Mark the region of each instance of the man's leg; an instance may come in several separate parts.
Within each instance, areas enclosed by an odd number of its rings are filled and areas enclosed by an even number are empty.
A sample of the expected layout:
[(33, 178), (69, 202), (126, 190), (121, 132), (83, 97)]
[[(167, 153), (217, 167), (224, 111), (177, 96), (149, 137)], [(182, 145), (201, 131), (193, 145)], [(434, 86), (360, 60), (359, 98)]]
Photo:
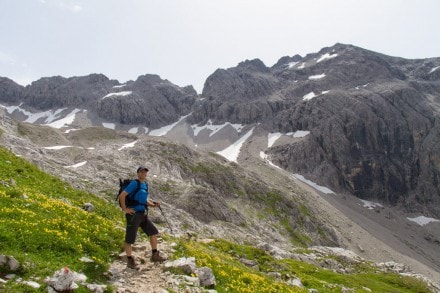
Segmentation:
[(158, 244), (158, 238), (159, 232), (155, 226), (148, 218), (149, 217), (145, 217), (144, 221), (140, 226), (144, 232), (148, 235), (150, 239), (150, 243), (152, 251), (151, 261), (156, 262), (160, 262), (166, 260), (167, 258), (162, 256), (158, 250), (157, 248)]
[(157, 250), (157, 246), (158, 240), (157, 238), (158, 234), (156, 234), (149, 237), (150, 238), (150, 242), (151, 248), (153, 251)]
[(129, 243), (125, 242), (124, 245), (124, 249), (127, 256), (128, 258), (128, 256), (132, 256), (132, 245)]
[(134, 258), (132, 255), (132, 243), (134, 243), (139, 225), (140, 224), (139, 217), (135, 216), (137, 214), (131, 215), (126, 214), (127, 224), (126, 231), (126, 235), (125, 239), (124, 248), (127, 258), (127, 267), (130, 268), (135, 269), (139, 269), (139, 267)]

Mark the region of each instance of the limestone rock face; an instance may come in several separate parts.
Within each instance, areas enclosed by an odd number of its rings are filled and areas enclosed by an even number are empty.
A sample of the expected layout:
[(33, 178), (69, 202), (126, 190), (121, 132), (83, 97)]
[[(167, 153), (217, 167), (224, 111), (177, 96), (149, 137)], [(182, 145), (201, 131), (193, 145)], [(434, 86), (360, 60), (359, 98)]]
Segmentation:
[[(290, 133), (300, 130), (309, 132), (308, 136), (273, 146), (266, 152), (272, 162), (284, 168), (337, 191), (352, 193), (361, 198), (378, 200), (440, 218), (440, 121), (440, 58), (410, 60), (381, 54), (350, 45), (336, 44), (304, 57), (298, 55), (281, 57), (275, 65), (268, 67), (259, 59), (247, 60), (232, 68), (217, 70), (207, 78), (202, 94), (198, 95), (192, 86), (180, 87), (149, 73), (123, 84), (99, 74), (67, 78), (58, 76), (43, 78), (23, 88), (6, 78), (0, 78), (0, 103), (44, 111), (65, 108), (84, 109), (99, 122), (110, 122), (120, 125), (139, 125), (152, 129), (172, 124), (187, 115), (186, 123), (204, 125), (210, 120), (214, 124), (233, 123), (260, 127), (260, 131)], [(226, 214), (206, 215), (201, 212), (199, 216), (204, 219), (234, 217)]]
[(143, 124), (149, 126), (155, 126), (172, 123), (181, 116), (188, 114), (197, 95), (192, 86), (181, 88), (168, 81), (160, 79), (158, 75), (149, 75), (141, 76), (135, 81), (130, 81), (121, 86), (117, 80), (110, 80), (102, 74), (92, 74), (87, 76), (66, 78), (59, 76), (42, 78), (25, 87), (20, 86), (12, 81), (5, 78), (0, 79), (0, 103), (16, 104), (23, 103), (22, 107), (28, 108), (37, 111), (55, 110), (65, 108), (74, 108), (85, 109), (102, 120), (125, 124)]
[(267, 152), (274, 163), (290, 171), (301, 174), (314, 181), (340, 192), (350, 192), (363, 199), (374, 199), (403, 206), (410, 211), (422, 211), (436, 216), (440, 215), (439, 115), (440, 111), (440, 58), (410, 60), (388, 56), (349, 45), (337, 44), (317, 53), (304, 56), (283, 57), (271, 68), (267, 68), (258, 60), (246, 61), (233, 68), (215, 71), (206, 81), (203, 95), (207, 97), (195, 110), (191, 118), (193, 123), (202, 123), (208, 119), (221, 123), (225, 121), (247, 124), (260, 124), (270, 132), (290, 133), (300, 130), (310, 131), (310, 135), (293, 143), (276, 146)]

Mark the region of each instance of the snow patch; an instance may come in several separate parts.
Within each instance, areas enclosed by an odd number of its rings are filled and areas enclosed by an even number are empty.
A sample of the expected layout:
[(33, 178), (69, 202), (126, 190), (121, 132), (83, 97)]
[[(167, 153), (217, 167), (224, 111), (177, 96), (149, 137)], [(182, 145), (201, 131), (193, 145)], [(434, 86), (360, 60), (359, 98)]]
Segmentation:
[(304, 95), (302, 99), (305, 100), (310, 100), (314, 98), (315, 96), (316, 98), (316, 95), (313, 91), (309, 93), (305, 95)]
[(191, 114), (187, 114), (189, 115), (183, 116), (176, 122), (167, 126), (165, 126), (155, 130), (152, 130), (149, 134), (149, 135), (154, 136), (163, 136), (165, 135), (171, 130), (178, 124), (182, 121)]
[(433, 68), (432, 68), (429, 73), (433, 73), (435, 71), (440, 68), (440, 66), (438, 66)]
[[(334, 192), (330, 189), (326, 187), (322, 186), (319, 185), (309, 180), (305, 179), (305, 177), (299, 174), (293, 174), (293, 177), (303, 182), (321, 192), (325, 194), (334, 194)], [(267, 163), (271, 166), (274, 167), (278, 169), (282, 169), (282, 168), (272, 163), (268, 158), (267, 154), (263, 153), (265, 152), (260, 152), (260, 157)]]
[(299, 174), (294, 174), (293, 176), (299, 180), (320, 191), (326, 194), (334, 194), (334, 192), (328, 188), (323, 186), (321, 186), (309, 180), (305, 179), (305, 177)]
[(286, 67), (291, 68), (298, 64), (298, 62), (291, 62), (286, 65), (288, 66)]
[(225, 149), (221, 151), (220, 151), (216, 153), (224, 157), (228, 160), (233, 162), (237, 162), (237, 159), (240, 152), (240, 150), (244, 142), (252, 135), (254, 128), (253, 128), (231, 145)]
[(322, 61), (334, 58), (338, 56), (338, 54), (334, 54), (330, 55), (331, 54), (327, 53), (322, 55), (321, 56), (317, 61), (317, 63), (321, 62)]
[(282, 136), (282, 133), (278, 132), (274, 133), (269, 133), (268, 136), (268, 148), (272, 147), (273, 145), (276, 141), (277, 140)]
[(68, 108), (62, 108), (55, 110), (50, 110), (42, 112), (32, 113), (21, 108), (22, 103), (18, 106), (10, 106), (4, 107), (9, 114), (11, 114), (15, 111), (19, 111), (19, 112), (27, 117), (23, 122), (31, 123), (35, 123), (38, 119), (46, 118), (44, 122), (48, 126), (55, 128), (61, 128), (73, 122), (75, 118), (76, 113), (83, 111), (83, 112), (87, 110), (75, 109), (70, 113), (63, 118), (59, 119), (62, 112)]
[(261, 151), (260, 152), (260, 157), (268, 164), (273, 167), (279, 169), (283, 169), (278, 166), (274, 164), (268, 159), (268, 155), (265, 152)]
[(384, 206), (379, 203), (377, 203), (365, 200), (359, 200), (363, 203), (363, 207), (367, 208), (368, 209), (372, 210), (377, 207), (383, 208), (382, 207)]
[(120, 92), (110, 93), (103, 97), (101, 98), (103, 99), (115, 96), (126, 96), (132, 94), (132, 91), (122, 91)]
[(74, 147), (72, 146), (58, 145), (60, 146), (53, 146), (47, 147), (43, 147), (44, 149), (53, 150), (59, 150), (65, 148)]
[(114, 130), (116, 126), (115, 125), (114, 123), (103, 123), (105, 122), (102, 123), (103, 127), (107, 128), (112, 129)]
[[(70, 113), (68, 114), (63, 118), (47, 124), (45, 125), (58, 129), (66, 126), (73, 123), (75, 119), (76, 115), (76, 113), (83, 111), (79, 109), (75, 109)], [(59, 111), (61, 110), (56, 110)]]
[(138, 127), (135, 127), (130, 129), (129, 128), (128, 133), (134, 134), (137, 134), (139, 129)]
[(88, 161), (84, 161), (73, 165), (67, 166), (63, 166), (66, 168), (71, 168), (75, 169), (80, 167), (86, 164), (87, 162)]
[(413, 218), (407, 217), (407, 219), (416, 223), (422, 226), (426, 225), (432, 222), (440, 222), (440, 220), (433, 218), (422, 216), (418, 216)]
[[(268, 133), (268, 148), (272, 147), (274, 144), (283, 134), (279, 132), (275, 132), (277, 133)], [(309, 133), (310, 135), (310, 131), (307, 131), (299, 130), (295, 132), (291, 132), (284, 134), (288, 136), (292, 136), (295, 138), (299, 138), (307, 136)]]
[(310, 80), (315, 80), (320, 79), (325, 77), (326, 76), (323, 72), (323, 74), (310, 76), (307, 78)]
[(307, 131), (300, 130), (296, 131), (293, 135), (294, 138), (299, 138), (307, 136), (309, 133), (310, 135), (310, 131)]
[(218, 125), (214, 125), (211, 120), (208, 120), (207, 124), (202, 126), (194, 125), (190, 126), (193, 130), (194, 134), (194, 136), (197, 136), (200, 132), (201, 131), (205, 129), (212, 131), (209, 135), (209, 137), (210, 137), (228, 125), (232, 126), (238, 133), (240, 133), (244, 126), (241, 124), (233, 124), (229, 122), (225, 122), (224, 124)]
[(120, 151), (126, 148), (129, 148), (134, 147), (135, 143), (136, 145), (137, 140), (135, 141), (134, 141), (130, 143), (124, 144), (123, 146), (118, 149), (118, 151)]

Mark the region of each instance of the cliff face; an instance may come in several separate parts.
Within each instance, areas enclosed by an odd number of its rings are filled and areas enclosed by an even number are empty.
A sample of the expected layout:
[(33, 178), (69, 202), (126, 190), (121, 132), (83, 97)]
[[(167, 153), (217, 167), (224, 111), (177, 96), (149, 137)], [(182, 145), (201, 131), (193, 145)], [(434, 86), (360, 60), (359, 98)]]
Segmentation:
[(415, 60), (409, 60), (387, 56), (352, 46), (339, 44), (329, 48), (325, 48), (316, 54), (310, 54), (303, 58), (299, 56), (281, 58), (279, 62), (271, 68), (267, 68), (258, 60), (244, 62), (233, 68), (217, 71), (207, 79), (203, 93), (207, 98), (192, 115), (195, 122), (212, 118), (218, 121), (230, 121), (244, 123), (262, 123), (269, 131), (286, 133), (301, 130), (310, 131), (310, 135), (293, 143), (273, 147), (269, 152), (272, 161), (282, 167), (341, 192), (348, 191), (363, 199), (375, 199), (394, 204), (401, 204), (410, 210), (440, 215), (440, 183), (439, 111), (440, 99), (439, 58)]
[(309, 131), (309, 135), (289, 143), (276, 145), (267, 151), (271, 161), (291, 172), (298, 173), (320, 184), (340, 192), (350, 192), (363, 199), (374, 199), (400, 205), (409, 210), (423, 211), (427, 215), (440, 216), (440, 125), (439, 121), (440, 105), (440, 58), (412, 60), (388, 56), (349, 45), (337, 44), (313, 54), (281, 58), (274, 66), (268, 67), (258, 59), (244, 61), (233, 68), (217, 70), (206, 80), (202, 95), (198, 96), (192, 87), (181, 88), (155, 75), (145, 75), (123, 85), (102, 75), (94, 74), (88, 76), (67, 78), (59, 77), (43, 78), (26, 87), (21, 87), (5, 77), (0, 79), (0, 103), (19, 104), (34, 109), (82, 108), (104, 121), (109, 121), (123, 125), (140, 125), (156, 128), (176, 122), (181, 116), (189, 115), (186, 122), (193, 124), (203, 124), (210, 120), (217, 125), (227, 122), (249, 125), (258, 124), (268, 132), (290, 133), (300, 130)]
[(0, 79), (1, 96), (0, 102), (9, 103), (23, 103), (23, 107), (27, 107), (36, 110), (54, 110), (62, 108), (78, 108), (90, 111), (103, 120), (124, 124), (143, 124), (149, 126), (155, 126), (172, 123), (181, 116), (188, 114), (197, 94), (192, 87), (181, 88), (155, 75), (140, 76), (136, 81), (131, 81), (121, 85), (115, 80), (109, 80), (106, 76), (98, 74), (92, 74), (87, 76), (66, 78), (58, 76), (42, 78), (28, 86), (22, 87), (5, 78)]

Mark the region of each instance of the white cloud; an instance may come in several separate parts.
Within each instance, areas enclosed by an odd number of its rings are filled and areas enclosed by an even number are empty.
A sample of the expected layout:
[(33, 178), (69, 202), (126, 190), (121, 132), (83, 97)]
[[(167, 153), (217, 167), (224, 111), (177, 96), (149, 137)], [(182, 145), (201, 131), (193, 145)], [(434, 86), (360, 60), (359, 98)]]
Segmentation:
[(10, 55), (4, 52), (0, 51), (0, 63), (8, 64), (10, 65), (15, 63), (16, 62), (14, 58)]
[[(0, 7), (5, 11), (2, 16), (2, 49), (4, 53), (16, 54), (17, 68), (1, 68), (0, 76), (4, 76), (17, 80), (36, 80), (44, 76), (80, 76), (97, 72), (122, 82), (135, 79), (139, 76), (148, 73), (156, 74), (180, 86), (192, 84), (200, 94), (207, 77), (219, 68), (230, 68), (247, 59), (259, 58), (268, 66), (272, 66), (282, 57), (315, 53), (338, 42), (357, 46), (384, 54), (406, 58), (419, 58), (438, 57), (440, 50), (440, 36), (435, 29), (438, 21), (439, 1), (407, 1), (403, 6), (400, 0), (381, 1), (377, 0), (356, 2), (356, 9), (342, 0), (329, 1), (321, 0), (314, 1), (268, 0), (179, 1), (175, 0), (164, 1), (52, 0), (10, 1)], [(320, 62), (336, 56), (335, 52), (317, 55)], [(292, 18), (292, 11), (313, 11), (313, 22), (308, 13), (297, 13)], [(30, 72), (20, 66), (22, 60), (29, 64)], [(304, 65), (301, 61), (292, 68), (299, 71)]]
[(59, 8), (59, 9), (68, 11), (76, 13), (80, 12), (83, 9), (81, 4), (77, 1), (71, 0), (39, 0), (40, 3), (44, 5), (48, 5)]

